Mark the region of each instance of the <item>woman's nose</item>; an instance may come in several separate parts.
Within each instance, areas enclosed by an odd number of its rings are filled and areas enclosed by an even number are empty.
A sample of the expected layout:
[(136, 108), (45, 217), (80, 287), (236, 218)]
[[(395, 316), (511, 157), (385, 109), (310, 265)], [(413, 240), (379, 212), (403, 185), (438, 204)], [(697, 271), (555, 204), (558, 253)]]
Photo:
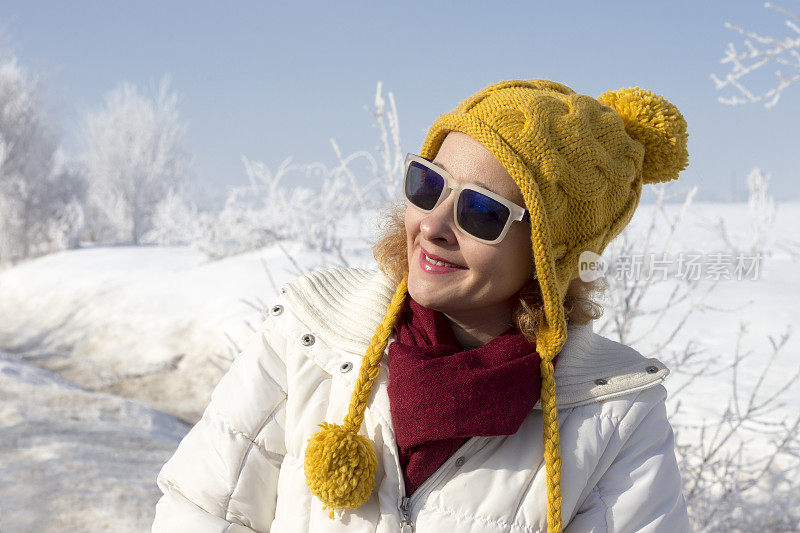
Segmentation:
[(432, 211), (424, 216), (420, 222), (420, 231), (427, 240), (431, 241), (437, 238), (442, 238), (449, 242), (455, 241), (455, 230), (453, 216), (453, 196), (452, 192), (447, 198)]

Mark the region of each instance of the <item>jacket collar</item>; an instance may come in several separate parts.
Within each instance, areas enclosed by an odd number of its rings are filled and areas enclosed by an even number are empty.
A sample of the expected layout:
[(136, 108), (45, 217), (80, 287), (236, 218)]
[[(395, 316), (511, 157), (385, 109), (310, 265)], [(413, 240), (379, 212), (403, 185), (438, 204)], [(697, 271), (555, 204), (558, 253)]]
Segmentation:
[[(308, 356), (334, 375), (353, 383), (359, 372), (340, 373), (333, 370), (348, 362), (357, 370), (375, 332), (382, 321), (397, 286), (379, 270), (349, 267), (314, 271), (296, 279), (283, 288), (288, 309), (302, 322), (305, 328), (323, 342), (308, 350)], [(633, 348), (595, 334), (592, 321), (584, 325), (568, 325), (566, 342), (560, 353), (555, 371), (557, 404), (560, 408), (586, 404), (652, 387), (662, 382), (669, 372), (665, 365), (656, 359), (644, 357)], [(538, 403), (533, 409), (541, 409)], [(380, 364), (386, 368), (385, 360)]]

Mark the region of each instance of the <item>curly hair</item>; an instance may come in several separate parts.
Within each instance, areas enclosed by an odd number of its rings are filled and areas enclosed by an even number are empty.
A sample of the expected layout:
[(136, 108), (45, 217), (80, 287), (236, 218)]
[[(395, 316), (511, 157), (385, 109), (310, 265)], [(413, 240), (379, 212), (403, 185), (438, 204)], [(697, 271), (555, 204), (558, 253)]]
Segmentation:
[[(409, 271), (407, 243), (407, 235), (404, 222), (405, 210), (405, 202), (389, 204), (380, 210), (378, 238), (372, 247), (373, 255), (383, 273), (398, 284)], [(608, 281), (602, 277), (589, 283), (577, 278), (571, 281), (563, 302), (567, 324), (585, 324), (602, 316), (604, 309), (602, 304), (596, 301), (608, 288)], [(544, 307), (538, 282), (534, 274), (514, 296), (519, 300), (512, 313), (512, 319), (515, 326), (529, 341), (535, 342), (535, 327), (544, 320)]]

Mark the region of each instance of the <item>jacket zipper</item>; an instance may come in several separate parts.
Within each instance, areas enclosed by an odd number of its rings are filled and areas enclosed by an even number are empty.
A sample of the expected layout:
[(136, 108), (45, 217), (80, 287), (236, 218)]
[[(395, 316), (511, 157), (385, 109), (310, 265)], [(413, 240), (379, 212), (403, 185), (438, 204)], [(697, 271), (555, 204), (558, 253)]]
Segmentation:
[(412, 510), (415, 504), (421, 500), (448, 474), (459, 457), (472, 451), (477, 445), (486, 444), (491, 437), (482, 436), (480, 437), (471, 437), (444, 463), (426, 480), (418, 487), (410, 498), (405, 495), (405, 482), (401, 472), (400, 478), (402, 489), (402, 496), (398, 508), (402, 516), (401, 525), (401, 533), (413, 533), (414, 529), (414, 522), (411, 520)]
[[(413, 533), (414, 529), (413, 522), (410, 521), (409, 508), (410, 499), (404, 495), (403, 495), (400, 502), (399, 508), (403, 517), (401, 523), (401, 533)], [(406, 492), (403, 490), (403, 494)]]

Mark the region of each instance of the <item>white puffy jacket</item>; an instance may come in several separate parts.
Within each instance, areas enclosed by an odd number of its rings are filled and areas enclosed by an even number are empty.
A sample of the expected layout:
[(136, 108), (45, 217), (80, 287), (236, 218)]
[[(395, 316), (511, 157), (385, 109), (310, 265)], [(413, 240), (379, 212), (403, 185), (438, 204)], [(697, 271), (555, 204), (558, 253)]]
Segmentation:
[[(157, 483), (163, 494), (157, 505), (152, 532), (398, 532), (405, 517), (420, 533), (529, 533), (546, 531), (546, 494), (541, 409), (538, 403), (514, 435), (471, 438), (407, 500), (395, 442), (387, 392), (387, 363), (383, 361), (368, 404), (361, 430), (376, 446), (377, 462), (376, 486), (369, 500), (357, 510), (339, 512), (332, 521), (320, 501), (310, 493), (305, 483), (303, 461), (306, 443), (322, 421), (341, 423), (348, 407), (361, 360), (396, 288), (379, 270), (343, 268), (312, 272), (285, 286), (259, 331), (218, 384), (200, 421), (190, 430), (158, 475)], [(562, 513), (566, 532), (653, 531), (676, 533), (690, 530), (673, 444), (673, 431), (666, 417), (664, 378), (669, 372), (659, 360), (645, 358), (633, 349), (600, 336), (589, 325), (568, 327), (568, 339), (556, 364), (562, 467)]]

